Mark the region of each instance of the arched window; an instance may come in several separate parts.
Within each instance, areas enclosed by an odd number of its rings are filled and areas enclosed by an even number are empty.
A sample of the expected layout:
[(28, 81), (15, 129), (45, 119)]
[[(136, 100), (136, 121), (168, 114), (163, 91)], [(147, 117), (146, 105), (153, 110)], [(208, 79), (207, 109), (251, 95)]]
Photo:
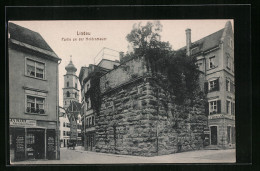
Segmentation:
[(67, 94), (67, 97), (70, 97), (70, 94), (68, 90), (66, 94)]

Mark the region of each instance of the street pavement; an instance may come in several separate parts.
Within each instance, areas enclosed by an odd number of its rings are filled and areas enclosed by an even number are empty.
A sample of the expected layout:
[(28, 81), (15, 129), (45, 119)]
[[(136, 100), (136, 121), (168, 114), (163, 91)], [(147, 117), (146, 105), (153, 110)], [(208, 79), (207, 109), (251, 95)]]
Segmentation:
[(32, 165), (43, 164), (118, 164), (151, 163), (235, 163), (236, 159), (235, 158), (235, 149), (221, 150), (206, 150), (192, 151), (172, 154), (168, 155), (149, 157), (134, 156), (126, 155), (120, 155), (103, 153), (99, 153), (87, 151), (84, 151), (80, 148), (76, 148), (75, 150), (64, 148), (60, 148), (60, 160), (37, 160), (23, 161), (12, 163), (15, 165), (21, 165), (28, 164)]

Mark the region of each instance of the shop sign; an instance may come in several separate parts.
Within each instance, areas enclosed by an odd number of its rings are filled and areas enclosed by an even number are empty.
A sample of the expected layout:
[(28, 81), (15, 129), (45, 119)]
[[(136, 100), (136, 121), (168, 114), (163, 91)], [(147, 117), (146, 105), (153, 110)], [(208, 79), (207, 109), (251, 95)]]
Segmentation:
[(32, 120), (22, 119), (10, 119), (10, 126), (36, 126), (36, 120)]

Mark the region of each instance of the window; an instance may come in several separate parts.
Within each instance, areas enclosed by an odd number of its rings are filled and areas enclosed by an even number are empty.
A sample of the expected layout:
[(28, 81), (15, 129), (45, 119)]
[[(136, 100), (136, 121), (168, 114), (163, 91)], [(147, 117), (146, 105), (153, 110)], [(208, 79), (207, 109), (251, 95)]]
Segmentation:
[(69, 87), (69, 82), (67, 82), (67, 87)]
[(63, 127), (65, 127), (65, 122), (63, 122)]
[(230, 91), (231, 89), (230, 83), (231, 84), (229, 79), (226, 79), (226, 91)]
[(214, 79), (216, 80), (209, 81), (208, 88), (208, 89), (210, 92), (213, 91), (218, 91), (219, 89), (219, 79)]
[(77, 93), (75, 91), (75, 98), (77, 98)]
[(66, 96), (69, 97), (70, 97), (70, 95), (69, 91), (67, 91)]
[(30, 59), (26, 59), (26, 71), (27, 69), (26, 75), (37, 78), (44, 79), (45, 77), (44, 72), (45, 74), (45, 64), (43, 63), (37, 62)]
[(233, 102), (231, 102), (231, 114), (234, 115), (235, 115), (235, 103)]
[(44, 108), (45, 104), (45, 98), (36, 97), (28, 95), (27, 96), (27, 107), (26, 112), (31, 113), (33, 113), (44, 114), (45, 112)]
[(87, 84), (87, 92), (89, 89), (89, 84)]
[(209, 69), (215, 68), (215, 63), (214, 65), (215, 61), (215, 56), (211, 57), (209, 59)]
[(230, 71), (231, 67), (231, 60), (229, 55), (226, 56), (227, 62), (227, 67)]
[(92, 125), (94, 125), (94, 116), (92, 116)]
[(65, 105), (67, 105), (66, 101), (65, 100)]
[(229, 38), (229, 42), (228, 43), (231, 48), (233, 48), (233, 42), (232, 38)]
[(63, 136), (66, 136), (66, 133), (67, 132), (63, 131)]
[(226, 102), (226, 112), (227, 114), (231, 114), (231, 103), (228, 99)]
[(209, 104), (209, 114), (214, 114), (221, 113), (221, 101), (219, 100), (212, 100), (214, 101), (210, 101)]
[(87, 111), (90, 107), (88, 98), (86, 102), (87, 106), (86, 105), (87, 109)]
[(77, 88), (77, 83), (75, 83), (75, 88)]
[(210, 104), (210, 109), (209, 107), (210, 114), (216, 114), (217, 112), (217, 101), (211, 101)]

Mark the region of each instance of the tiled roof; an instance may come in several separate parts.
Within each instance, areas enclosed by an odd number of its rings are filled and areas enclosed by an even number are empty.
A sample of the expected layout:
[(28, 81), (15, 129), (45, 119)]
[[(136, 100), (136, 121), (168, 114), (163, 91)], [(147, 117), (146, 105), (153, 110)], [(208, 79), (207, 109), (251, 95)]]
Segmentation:
[(16, 24), (10, 22), (8, 26), (9, 31), (10, 35), (10, 38), (18, 41), (21, 42), (37, 47), (48, 51), (53, 52), (53, 51), (50, 47), (42, 37), (39, 33), (36, 32), (23, 27)]
[[(223, 34), (224, 28), (220, 30), (205, 37), (201, 39), (194, 42), (192, 42), (191, 49), (194, 47), (199, 47), (199, 48), (198, 52), (205, 51), (215, 47), (220, 43), (220, 40)], [(178, 50), (185, 50), (186, 48), (186, 46), (180, 49)]]

